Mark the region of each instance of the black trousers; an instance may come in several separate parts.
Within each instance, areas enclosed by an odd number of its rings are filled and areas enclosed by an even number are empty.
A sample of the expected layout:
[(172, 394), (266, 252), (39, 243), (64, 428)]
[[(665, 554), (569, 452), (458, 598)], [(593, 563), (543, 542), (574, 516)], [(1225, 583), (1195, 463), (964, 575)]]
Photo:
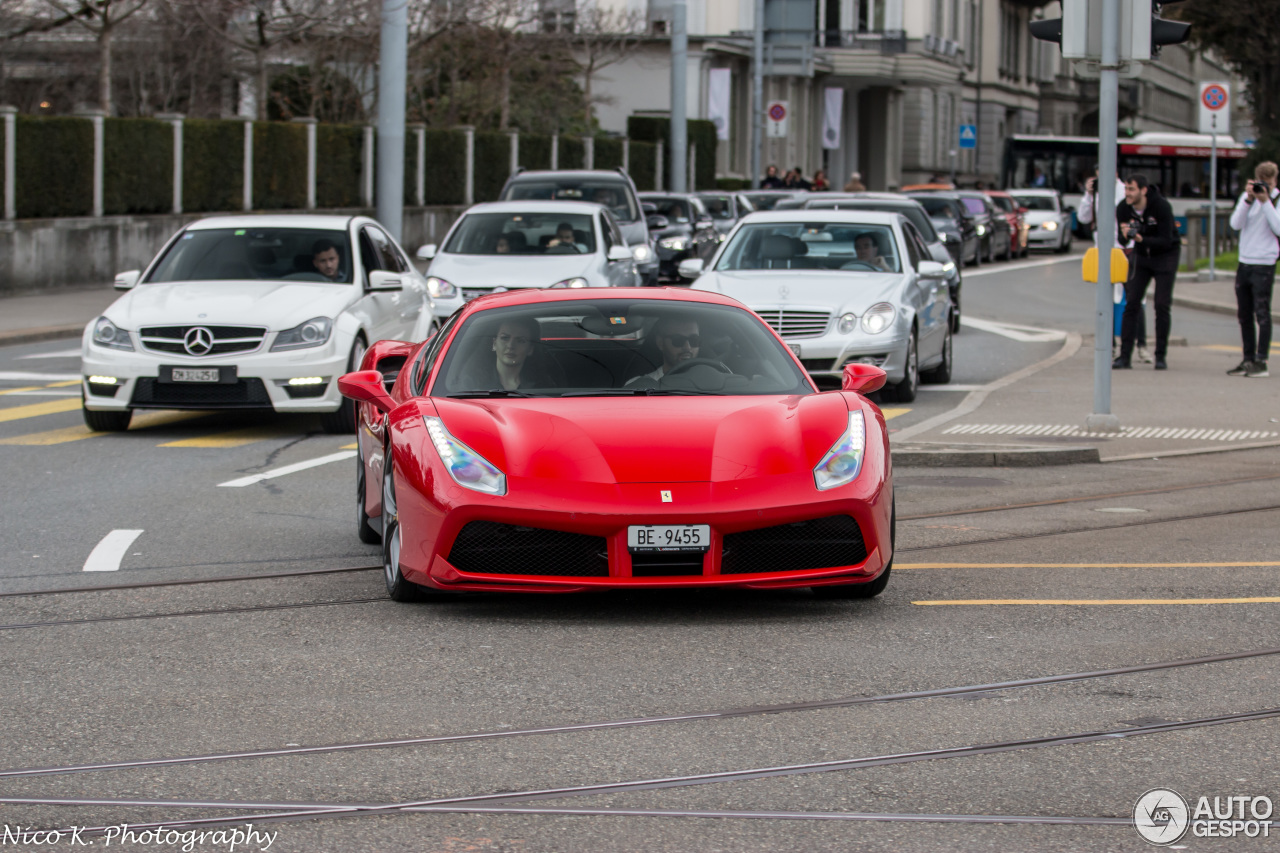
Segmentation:
[(1271, 299), (1275, 277), (1275, 265), (1239, 264), (1235, 281), (1235, 290), (1237, 301), (1237, 314), (1241, 329), (1244, 360), (1268, 360), (1272, 328)]
[(1121, 359), (1127, 364), (1131, 359), (1142, 311), (1142, 302), (1149, 284), (1154, 280), (1155, 284), (1154, 294), (1155, 328), (1156, 337), (1154, 355), (1156, 359), (1165, 359), (1171, 323), (1172, 292), (1176, 276), (1176, 259), (1171, 266), (1162, 259), (1161, 267), (1170, 266), (1169, 272), (1153, 269), (1147, 258), (1139, 256), (1134, 273), (1125, 285), (1126, 303), (1121, 326)]

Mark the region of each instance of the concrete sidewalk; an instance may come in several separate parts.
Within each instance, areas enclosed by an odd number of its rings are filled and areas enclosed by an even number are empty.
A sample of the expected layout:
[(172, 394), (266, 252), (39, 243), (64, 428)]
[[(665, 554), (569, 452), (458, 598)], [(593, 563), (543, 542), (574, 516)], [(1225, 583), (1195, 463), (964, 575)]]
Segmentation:
[(89, 288), (71, 288), (40, 292), (32, 294), (0, 298), (0, 346), (28, 343), (59, 338), (78, 338), (86, 324), (97, 317), (122, 294), (108, 285)]
[[(1217, 281), (1207, 282), (1198, 281), (1196, 273), (1179, 273), (1174, 289), (1173, 302), (1175, 306), (1191, 308), (1236, 316), (1237, 308), (1234, 286), (1234, 271), (1217, 271)], [(1280, 324), (1280, 310), (1273, 297), (1272, 316), (1274, 321)]]

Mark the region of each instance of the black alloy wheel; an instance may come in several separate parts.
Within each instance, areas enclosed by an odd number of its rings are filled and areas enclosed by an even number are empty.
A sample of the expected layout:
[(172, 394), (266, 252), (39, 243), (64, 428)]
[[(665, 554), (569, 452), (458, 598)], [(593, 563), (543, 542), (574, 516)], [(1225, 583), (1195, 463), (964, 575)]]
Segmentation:
[(366, 511), (366, 494), (367, 484), (366, 461), (363, 454), (363, 448), (359, 444), (356, 457), (357, 466), (356, 489), (356, 509), (357, 531), (360, 541), (366, 544), (379, 544), (382, 538), (380, 534), (371, 524), (371, 520)]
[(945, 384), (951, 381), (953, 358), (953, 345), (952, 318), (948, 319), (942, 351), (942, 360), (939, 365), (927, 371), (921, 372), (921, 381), (927, 384)]

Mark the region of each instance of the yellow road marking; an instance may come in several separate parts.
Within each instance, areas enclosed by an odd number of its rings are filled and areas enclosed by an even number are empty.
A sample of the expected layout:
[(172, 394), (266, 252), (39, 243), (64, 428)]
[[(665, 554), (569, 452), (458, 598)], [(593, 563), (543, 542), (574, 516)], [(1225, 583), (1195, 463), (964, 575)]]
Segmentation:
[(66, 387), (80, 385), (80, 380), (72, 380), (68, 381), (62, 381), (39, 386), (28, 386), (0, 391), (0, 395), (7, 395), (20, 394), (32, 391)]
[(1239, 352), (1242, 348), (1238, 345), (1201, 345), (1197, 348), (1216, 351), (1233, 352)]
[[(91, 438), (113, 435), (112, 433), (90, 431), (84, 424), (72, 427), (45, 431), (0, 439), (0, 445), (17, 446), (47, 446), (61, 444)], [(155, 411), (153, 412), (135, 412), (131, 422), (130, 432), (141, 431), (157, 428), (192, 419), (207, 416), (205, 412)]]
[(52, 414), (77, 410), (81, 408), (81, 403), (79, 399), (72, 398), (41, 403), (22, 405), (4, 408), (0, 408), (0, 422), (5, 422)]
[(285, 434), (281, 430), (258, 426), (167, 442), (157, 445), (161, 447), (190, 448), (233, 448), (272, 438), (278, 438)]
[(883, 416), (886, 420), (889, 420), (912, 411), (911, 408), (892, 408), (883, 408), (881, 409)]
[(358, 445), (356, 442), (351, 444), (345, 445), (340, 448), (342, 450), (358, 449)]
[(1092, 606), (1105, 605), (1162, 605), (1280, 603), (1280, 597), (1250, 597), (1246, 598), (1162, 599), (1071, 600), (1003, 599), (977, 600), (934, 600), (912, 601), (914, 605), (929, 606), (954, 605), (1067, 605)]
[(961, 569), (972, 568), (987, 569), (1010, 568), (1058, 568), (1065, 569), (1088, 568), (1215, 568), (1238, 567), (1280, 567), (1280, 562), (1181, 562), (1159, 563), (917, 563), (895, 564), (893, 569)]

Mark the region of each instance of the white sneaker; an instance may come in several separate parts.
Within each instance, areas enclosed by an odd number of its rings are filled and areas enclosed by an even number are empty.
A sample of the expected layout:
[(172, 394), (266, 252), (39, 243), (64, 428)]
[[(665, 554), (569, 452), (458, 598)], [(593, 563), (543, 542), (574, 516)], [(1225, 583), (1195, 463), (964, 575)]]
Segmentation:
[(1153, 358), (1147, 348), (1139, 345), (1136, 349), (1136, 360), (1140, 362), (1149, 364), (1153, 362)]

